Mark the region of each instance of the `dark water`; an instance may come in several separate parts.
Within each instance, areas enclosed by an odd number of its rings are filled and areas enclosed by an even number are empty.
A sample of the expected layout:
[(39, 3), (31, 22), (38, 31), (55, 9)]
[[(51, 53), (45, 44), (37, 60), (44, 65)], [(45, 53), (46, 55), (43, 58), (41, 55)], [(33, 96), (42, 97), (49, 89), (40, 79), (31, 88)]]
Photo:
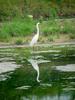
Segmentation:
[[(61, 46), (55, 46), (43, 48), (39, 47), (37, 51), (35, 47), (35, 51), (31, 53), (32, 49), (31, 51), (29, 48), (18, 48), (14, 49), (8, 48), (4, 49), (0, 49), (0, 100), (75, 100), (75, 46), (73, 45), (65, 45)], [(36, 81), (37, 74), (35, 69), (34, 69), (32, 64), (28, 61), (33, 60), (33, 62), (37, 62), (36, 63), (39, 68), (40, 75), (39, 80), (41, 80), (40, 83)]]

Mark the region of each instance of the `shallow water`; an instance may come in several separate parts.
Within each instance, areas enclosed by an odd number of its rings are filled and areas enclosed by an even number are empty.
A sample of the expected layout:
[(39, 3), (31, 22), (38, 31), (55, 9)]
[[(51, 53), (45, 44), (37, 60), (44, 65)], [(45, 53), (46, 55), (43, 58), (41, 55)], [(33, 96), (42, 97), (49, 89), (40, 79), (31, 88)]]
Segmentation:
[[(12, 49), (14, 48), (8, 48), (4, 49), (0, 48), (0, 100), (75, 100), (75, 46), (69, 45), (62, 46), (64, 45), (60, 46), (56, 46), (41, 48), (43, 47), (38, 48), (38, 50), (33, 51), (28, 48), (18, 48)], [(39, 72), (39, 78), (40, 82), (37, 82), (36, 77), (37, 79), (37, 70), (38, 68)], [(36, 66), (37, 68), (36, 70)]]

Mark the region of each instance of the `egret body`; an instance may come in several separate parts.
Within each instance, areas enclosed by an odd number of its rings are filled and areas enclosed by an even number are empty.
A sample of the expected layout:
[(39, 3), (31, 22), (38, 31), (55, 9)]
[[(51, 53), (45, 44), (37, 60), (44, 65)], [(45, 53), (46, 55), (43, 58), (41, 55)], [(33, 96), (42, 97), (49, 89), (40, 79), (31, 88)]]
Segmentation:
[(30, 43), (30, 46), (34, 46), (34, 44), (36, 44), (38, 40), (39, 36), (39, 25), (40, 23), (39, 22), (36, 24), (37, 32), (32, 39)]

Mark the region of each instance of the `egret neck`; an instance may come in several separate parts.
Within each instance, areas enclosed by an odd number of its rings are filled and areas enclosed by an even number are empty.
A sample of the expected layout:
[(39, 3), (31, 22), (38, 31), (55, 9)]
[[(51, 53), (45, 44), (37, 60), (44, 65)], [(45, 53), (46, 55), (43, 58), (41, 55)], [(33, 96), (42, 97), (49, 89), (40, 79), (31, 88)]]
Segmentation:
[(38, 22), (36, 26), (37, 30), (37, 34), (39, 35), (39, 24)]

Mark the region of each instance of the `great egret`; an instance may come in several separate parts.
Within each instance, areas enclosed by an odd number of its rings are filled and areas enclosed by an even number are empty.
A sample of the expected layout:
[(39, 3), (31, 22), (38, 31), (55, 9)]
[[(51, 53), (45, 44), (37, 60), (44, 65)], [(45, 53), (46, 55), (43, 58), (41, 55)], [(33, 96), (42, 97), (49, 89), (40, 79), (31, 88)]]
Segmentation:
[(36, 36), (35, 34), (30, 43), (30, 46), (34, 46), (34, 44), (36, 44), (38, 40), (39, 36), (39, 23), (40, 25), (39, 21), (36, 25), (37, 31)]
[(32, 65), (32, 66), (37, 72), (37, 79), (36, 77), (37, 82), (40, 82), (39, 77), (39, 67), (37, 61), (33, 59), (28, 59), (28, 60)]

